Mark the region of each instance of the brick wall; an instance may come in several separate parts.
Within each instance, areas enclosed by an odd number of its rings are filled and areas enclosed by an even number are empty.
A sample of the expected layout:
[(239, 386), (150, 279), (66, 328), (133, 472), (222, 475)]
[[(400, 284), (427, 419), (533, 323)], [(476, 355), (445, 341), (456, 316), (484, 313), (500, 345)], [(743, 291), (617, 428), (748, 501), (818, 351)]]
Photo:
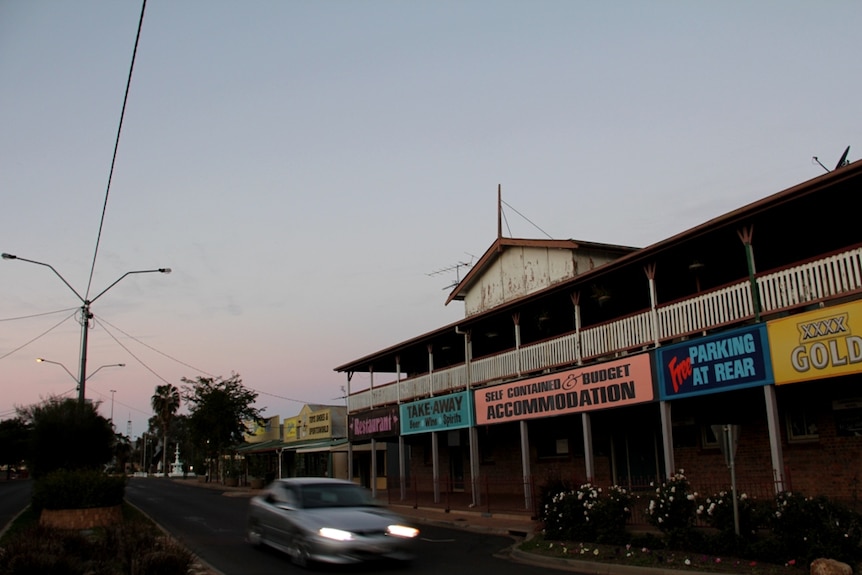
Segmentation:
[(122, 506), (118, 506), (81, 509), (65, 509), (55, 510), (43, 509), (40, 516), (40, 525), (60, 529), (81, 530), (88, 529), (116, 524), (122, 522)]

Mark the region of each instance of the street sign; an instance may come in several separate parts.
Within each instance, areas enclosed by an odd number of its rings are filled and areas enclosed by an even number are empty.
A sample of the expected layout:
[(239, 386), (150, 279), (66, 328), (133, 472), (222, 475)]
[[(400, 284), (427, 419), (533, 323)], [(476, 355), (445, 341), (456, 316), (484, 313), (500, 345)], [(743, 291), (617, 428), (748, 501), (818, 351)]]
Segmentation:
[(740, 535), (737, 492), (735, 468), (735, 456), (738, 443), (739, 425), (725, 424), (723, 425), (712, 425), (711, 428), (715, 436), (719, 441), (719, 445), (731, 474), (731, 485), (735, 534)]
[(725, 424), (711, 426), (714, 435), (718, 440), (720, 449), (725, 458), (727, 466), (730, 467), (734, 460), (738, 445), (739, 425)]

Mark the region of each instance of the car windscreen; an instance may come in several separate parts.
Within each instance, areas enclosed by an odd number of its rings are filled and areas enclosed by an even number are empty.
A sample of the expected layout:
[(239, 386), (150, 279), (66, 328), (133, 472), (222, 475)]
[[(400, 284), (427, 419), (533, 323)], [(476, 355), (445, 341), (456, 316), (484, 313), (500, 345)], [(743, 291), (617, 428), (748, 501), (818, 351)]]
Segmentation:
[(303, 486), (301, 493), (302, 507), (307, 508), (344, 507), (369, 506), (377, 504), (366, 489), (356, 485), (310, 484)]

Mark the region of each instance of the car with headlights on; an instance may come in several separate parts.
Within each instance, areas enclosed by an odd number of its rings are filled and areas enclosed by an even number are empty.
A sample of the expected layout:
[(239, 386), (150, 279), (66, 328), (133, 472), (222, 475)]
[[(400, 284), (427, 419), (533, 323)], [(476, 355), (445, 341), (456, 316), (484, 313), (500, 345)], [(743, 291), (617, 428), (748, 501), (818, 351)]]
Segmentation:
[(351, 481), (329, 478), (304, 477), (274, 480), (250, 500), (247, 517), (246, 538), (254, 546), (270, 546), (287, 554), (294, 563), (303, 566), (313, 563), (346, 564), (360, 563), (375, 560), (393, 560), (408, 563), (413, 557), (412, 547), (419, 534), (419, 530), (407, 524), (405, 520), (376, 501), (369, 490)]

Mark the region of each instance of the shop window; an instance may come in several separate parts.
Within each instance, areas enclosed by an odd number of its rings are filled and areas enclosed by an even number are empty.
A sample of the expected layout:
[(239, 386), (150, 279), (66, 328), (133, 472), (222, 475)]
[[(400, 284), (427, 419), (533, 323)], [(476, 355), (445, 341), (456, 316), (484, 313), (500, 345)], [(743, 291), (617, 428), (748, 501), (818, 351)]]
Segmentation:
[(788, 411), (786, 415), (786, 420), (788, 441), (792, 442), (811, 441), (819, 439), (819, 435), (814, 415), (814, 413), (803, 407), (798, 407)]
[(673, 446), (675, 448), (692, 448), (697, 446), (697, 427), (692, 424), (682, 424), (674, 423), (672, 428)]
[(672, 421), (672, 434), (673, 446), (675, 449), (682, 448), (696, 448), (698, 445), (698, 440), (700, 432), (699, 427), (696, 423), (694, 417), (686, 417), (684, 418)]
[(553, 458), (566, 457), (570, 455), (569, 440), (566, 438), (557, 438), (549, 437), (547, 438), (543, 438), (536, 442), (537, 454), (539, 458)]
[(855, 398), (843, 399), (833, 401), (833, 415), (836, 427), (836, 434), (840, 437), (862, 437), (862, 398), (854, 397)]

